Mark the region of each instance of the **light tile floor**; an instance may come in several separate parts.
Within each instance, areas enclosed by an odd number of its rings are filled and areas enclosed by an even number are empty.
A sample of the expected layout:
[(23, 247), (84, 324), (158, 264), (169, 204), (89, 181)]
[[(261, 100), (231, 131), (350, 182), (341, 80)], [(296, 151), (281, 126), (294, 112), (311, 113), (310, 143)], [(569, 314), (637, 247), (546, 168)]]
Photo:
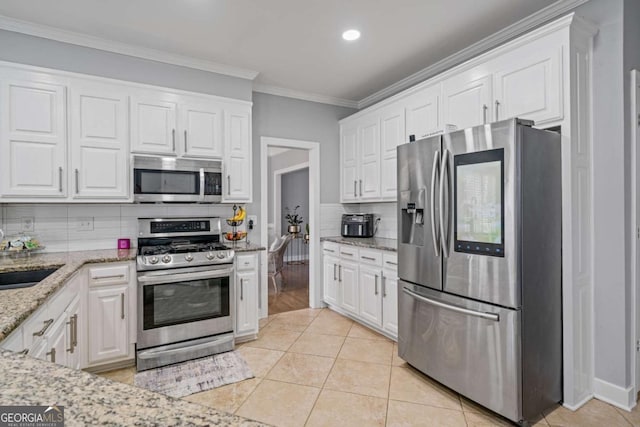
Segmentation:
[[(509, 426), (508, 422), (433, 381), (409, 366), (397, 356), (397, 345), (386, 338), (328, 309), (305, 309), (275, 315), (261, 321), (261, 330), (257, 340), (239, 345), (238, 349), (253, 370), (255, 378), (189, 396), (183, 399), (277, 426)], [(559, 406), (542, 415), (536, 426), (611, 426), (640, 426), (640, 408), (630, 413), (593, 399), (575, 413)], [(135, 370), (128, 368), (101, 374), (113, 380), (132, 384)]]

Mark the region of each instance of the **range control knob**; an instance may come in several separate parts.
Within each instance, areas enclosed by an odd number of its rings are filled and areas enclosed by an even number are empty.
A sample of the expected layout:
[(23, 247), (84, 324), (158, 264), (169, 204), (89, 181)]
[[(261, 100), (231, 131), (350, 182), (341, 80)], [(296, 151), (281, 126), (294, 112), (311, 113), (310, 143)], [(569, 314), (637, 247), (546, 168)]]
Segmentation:
[(215, 256), (213, 252), (209, 252), (206, 254), (206, 258), (209, 260), (211, 260), (215, 258)]
[(194, 257), (190, 254), (186, 254), (185, 256), (185, 260), (188, 262), (189, 262), (193, 261)]
[(164, 255), (162, 258), (162, 262), (164, 263), (168, 263), (172, 261), (172, 259), (170, 255)]
[(218, 258), (220, 259), (224, 259), (226, 255), (225, 254), (224, 252), (219, 252), (217, 255)]
[(151, 264), (157, 264), (159, 261), (158, 257), (154, 256), (149, 258), (148, 257), (148, 262)]

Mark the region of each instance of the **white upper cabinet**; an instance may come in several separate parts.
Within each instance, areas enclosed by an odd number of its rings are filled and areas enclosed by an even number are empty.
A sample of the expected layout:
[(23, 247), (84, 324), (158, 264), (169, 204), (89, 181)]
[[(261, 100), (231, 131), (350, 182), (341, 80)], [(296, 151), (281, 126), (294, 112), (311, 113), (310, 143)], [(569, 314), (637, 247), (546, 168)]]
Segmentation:
[(141, 96), (135, 95), (130, 98), (131, 128), (131, 151), (138, 153), (161, 154), (173, 155), (176, 151), (177, 115), (177, 103), (167, 100), (168, 96), (150, 94)]
[(358, 147), (357, 141), (358, 137), (358, 130), (354, 122), (353, 126), (346, 126), (342, 129), (341, 142), (341, 198), (343, 202), (349, 202), (356, 201), (358, 197)]
[(0, 97), (1, 106), (0, 121), (0, 174), (1, 191), (3, 196), (38, 197), (64, 198), (67, 194), (66, 131), (66, 88), (62, 85), (47, 84), (30, 81), (24, 81), (2, 78)]
[(380, 195), (383, 200), (396, 200), (397, 194), (397, 146), (404, 142), (405, 134), (405, 112), (402, 106), (394, 105), (381, 110), (380, 127), (380, 141), (381, 153), (380, 176)]
[(217, 103), (210, 103), (192, 101), (182, 107), (182, 131), (180, 136), (182, 137), (182, 145), (180, 148), (184, 156), (216, 158), (222, 158), (223, 152), (222, 129), (222, 110)]
[(360, 175), (358, 181), (358, 193), (361, 200), (374, 200), (380, 198), (380, 123), (378, 114), (371, 117), (367, 117), (361, 124), (359, 128)]
[(97, 84), (78, 84), (72, 87), (71, 96), (71, 141), (72, 197), (86, 199), (104, 198), (122, 200), (129, 200), (129, 189), (128, 96), (120, 87)]
[(443, 125), (453, 125), (458, 129), (463, 129), (491, 122), (493, 119), (490, 106), (492, 97), (491, 84), (491, 76), (487, 76), (476, 78), (474, 73), (465, 73), (455, 78), (445, 81), (443, 85)]
[(223, 202), (239, 202), (246, 203), (252, 201), (252, 179), (251, 116), (250, 107), (228, 106), (225, 110), (225, 141), (223, 167)]
[(403, 142), (409, 142), (411, 135), (415, 136), (415, 140), (419, 140), (442, 130), (440, 113), (441, 85), (439, 84), (423, 89), (408, 97), (404, 103), (405, 107), (406, 123), (406, 136)]
[(500, 60), (505, 64), (494, 74), (494, 120), (501, 120), (515, 117), (533, 120), (538, 125), (548, 122), (562, 119), (563, 113), (561, 91), (562, 86), (561, 81), (562, 47), (555, 47), (554, 49), (528, 50), (526, 54), (515, 50)]

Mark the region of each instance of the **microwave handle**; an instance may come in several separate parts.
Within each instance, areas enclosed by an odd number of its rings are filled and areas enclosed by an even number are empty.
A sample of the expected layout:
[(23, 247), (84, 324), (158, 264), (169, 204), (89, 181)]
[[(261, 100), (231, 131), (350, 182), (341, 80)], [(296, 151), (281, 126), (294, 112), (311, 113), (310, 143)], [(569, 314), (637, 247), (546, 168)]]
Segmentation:
[(199, 172), (200, 176), (200, 192), (199, 197), (201, 202), (204, 202), (205, 198), (205, 173), (204, 168), (200, 168)]

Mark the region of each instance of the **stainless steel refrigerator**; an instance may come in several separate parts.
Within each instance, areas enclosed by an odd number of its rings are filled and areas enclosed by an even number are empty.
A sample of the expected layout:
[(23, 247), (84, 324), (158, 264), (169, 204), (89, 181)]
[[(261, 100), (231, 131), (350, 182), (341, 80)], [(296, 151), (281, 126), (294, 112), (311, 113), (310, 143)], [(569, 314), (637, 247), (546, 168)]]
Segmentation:
[(560, 137), (557, 133), (534, 129), (529, 121), (510, 119), (398, 146), (398, 178), (399, 356), (417, 369), (461, 394), (515, 422), (533, 420), (545, 409), (562, 399), (561, 194), (561, 168)]

